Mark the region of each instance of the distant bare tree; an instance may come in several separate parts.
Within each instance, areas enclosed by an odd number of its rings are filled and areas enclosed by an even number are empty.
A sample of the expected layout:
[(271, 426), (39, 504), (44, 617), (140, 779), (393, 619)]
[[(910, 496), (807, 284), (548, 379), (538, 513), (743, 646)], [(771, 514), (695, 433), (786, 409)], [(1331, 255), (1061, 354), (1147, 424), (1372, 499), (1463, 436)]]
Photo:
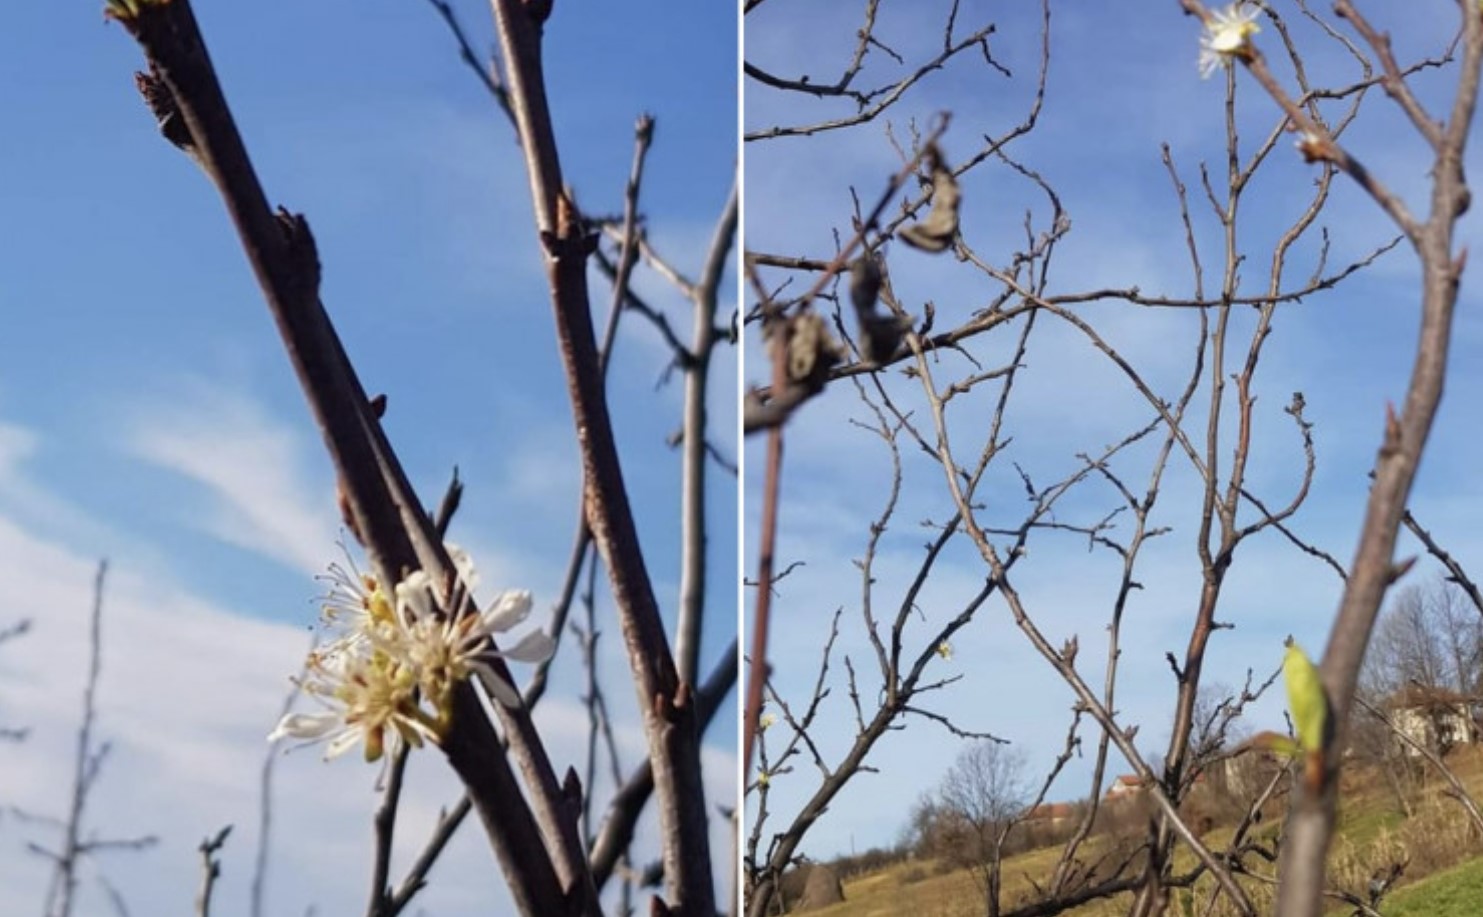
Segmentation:
[(1366, 658), (1360, 684), (1370, 705), (1388, 708), (1404, 707), (1433, 720), (1433, 739), (1447, 742), (1458, 729), (1444, 727), (1442, 720), (1459, 718), (1478, 701), (1479, 676), (1483, 666), (1483, 617), (1478, 614), (1459, 585), (1439, 576), (1429, 582), (1413, 584), (1399, 591), (1379, 619), (1373, 644)]
[(1437, 617), (1442, 629), (1445, 650), (1449, 658), (1456, 688), (1461, 694), (1476, 695), (1483, 689), (1483, 617), (1466, 599), (1461, 588), (1442, 579), (1433, 590)]
[[(29, 851), (53, 863), (52, 877), (43, 908), (44, 917), (71, 917), (76, 907), (76, 895), (85, 866), (94, 865), (99, 854), (149, 849), (158, 842), (152, 835), (129, 838), (104, 838), (86, 827), (87, 804), (95, 789), (112, 746), (108, 741), (99, 742), (96, 734), (97, 716), (96, 702), (102, 670), (103, 648), (102, 626), (104, 590), (107, 562), (100, 562), (94, 581), (93, 602), (90, 619), (88, 665), (84, 686), (67, 814), (63, 819), (14, 809), (22, 819), (56, 829), (61, 835), (59, 846), (28, 842)], [(122, 897), (101, 872), (93, 877), (105, 895), (119, 907)]]
[(986, 917), (1000, 917), (1001, 868), (1006, 838), (1025, 813), (1028, 788), (1025, 780), (1023, 755), (999, 742), (979, 741), (962, 750), (940, 784), (938, 798), (956, 830), (951, 835), (956, 861), (969, 867), (978, 882), (983, 898)]
[(1373, 661), (1375, 683), (1394, 693), (1411, 683), (1426, 688), (1460, 690), (1463, 672), (1458, 671), (1448, 646), (1462, 635), (1448, 633), (1448, 624), (1434, 599), (1447, 588), (1434, 589), (1420, 584), (1411, 584), (1398, 591), (1378, 621), (1370, 657)]
[(1239, 745), (1252, 732), (1241, 719), (1247, 704), (1253, 701), (1270, 686), (1270, 681), (1254, 689), (1249, 682), (1239, 692), (1220, 680), (1203, 683), (1198, 691), (1192, 714), (1192, 727), (1189, 752), (1192, 773), (1197, 774)]
[[(22, 619), (0, 631), (0, 646), (29, 632), (32, 621), (28, 618)], [(29, 728), (6, 725), (0, 725), (0, 742), (20, 742), (25, 740), (29, 733)]]

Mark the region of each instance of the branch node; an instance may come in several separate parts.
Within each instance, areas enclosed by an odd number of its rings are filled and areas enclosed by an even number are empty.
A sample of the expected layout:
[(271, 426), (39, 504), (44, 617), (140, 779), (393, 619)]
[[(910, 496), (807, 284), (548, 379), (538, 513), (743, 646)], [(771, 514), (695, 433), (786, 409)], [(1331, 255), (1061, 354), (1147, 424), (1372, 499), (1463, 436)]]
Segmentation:
[(1166, 652), (1165, 657), (1177, 681), (1182, 685), (1185, 681), (1185, 674), (1178, 664), (1174, 653), (1172, 652)]
[(189, 154), (194, 154), (194, 142), (187, 126), (179, 110), (177, 101), (173, 93), (159, 74), (155, 65), (151, 64), (151, 73), (135, 72), (135, 85), (154, 116), (161, 134), (174, 146)]
[(1409, 572), (1416, 562), (1419, 557), (1414, 555), (1392, 565), (1387, 575), (1388, 584), (1393, 584)]
[(316, 244), (306, 219), (302, 213), (293, 213), (280, 206), (276, 211), (275, 216), (292, 264), (296, 270), (295, 279), (307, 293), (317, 296), (321, 279), (321, 267)]
[(1078, 637), (1074, 635), (1065, 641), (1061, 652), (1062, 658), (1066, 666), (1074, 668), (1076, 658), (1079, 648)]
[(657, 895), (651, 899), (650, 917), (674, 917), (674, 911)]
[(1392, 403), (1387, 402), (1384, 438), (1380, 451), (1380, 459), (1387, 459), (1400, 453), (1402, 446), (1402, 432), (1399, 419)]

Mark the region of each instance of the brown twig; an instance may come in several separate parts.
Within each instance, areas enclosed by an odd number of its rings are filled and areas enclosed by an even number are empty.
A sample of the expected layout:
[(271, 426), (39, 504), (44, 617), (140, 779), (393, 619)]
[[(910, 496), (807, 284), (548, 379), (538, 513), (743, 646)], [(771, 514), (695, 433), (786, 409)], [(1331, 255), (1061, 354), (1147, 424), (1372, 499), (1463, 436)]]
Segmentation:
[[(613, 873), (614, 868), (631, 841), (639, 818), (654, 788), (653, 770), (649, 761), (645, 761), (636, 767), (608, 804), (603, 821), (590, 847), (590, 863), (595, 883), (601, 889)], [(696, 693), (696, 709), (702, 731), (709, 726), (724, 709), (721, 702), (735, 686), (737, 677), (737, 641), (733, 640)]]
[[(259, 773), (259, 810), (257, 840), (253, 874), (249, 896), (249, 914), (253, 917), (262, 917), (271, 840), (272, 816), (272, 778), (279, 750), (275, 742), (264, 755), (263, 763)], [(302, 692), (302, 679), (308, 672), (301, 671), (300, 678), (292, 682), (292, 688), (286, 693), (279, 712), (279, 719), (287, 715)], [(311, 654), (317, 641), (317, 636), (309, 645)]]
[(718, 342), (715, 325), (722, 279), (731, 258), (739, 217), (739, 186), (734, 182), (708, 248), (699, 281), (691, 288), (693, 335), (689, 349), (690, 361), (685, 367), (683, 419), (681, 438), (681, 485), (680, 576), (675, 647), (676, 664), (681, 681), (693, 683), (698, 677), (702, 628), (705, 612), (707, 521), (705, 498), (709, 445), (707, 441), (711, 359)]
[(81, 837), (84, 810), (94, 777), (106, 751), (93, 748), (93, 733), (96, 717), (97, 688), (101, 674), (102, 646), (101, 626), (103, 594), (108, 565), (105, 559), (99, 563), (94, 582), (94, 593), (89, 634), (89, 660), (83, 696), (82, 719), (78, 730), (69, 811), (65, 820), (61, 851), (57, 858), (52, 890), (48, 897), (47, 913), (56, 917), (68, 917), (72, 912), (73, 900), (84, 842)]
[(512, 125), (516, 127), (516, 141), (520, 140), (514, 112), (510, 102), (509, 91), (499, 76), (499, 62), (492, 58), (487, 62), (481, 61), (474, 51), (471, 43), (458, 20), (451, 4), (445, 0), (428, 0), (442, 19), (459, 46), (460, 58), (473, 72)]
[(215, 836), (204, 839), (197, 848), (202, 858), (202, 883), (196, 899), (196, 917), (209, 917), (212, 896), (216, 881), (220, 877), (221, 867), (219, 853), (232, 829), (232, 825), (227, 824)]
[(699, 739), (691, 686), (680, 680), (659, 613), (636, 532), (609, 417), (593, 331), (586, 280), (586, 261), (593, 245), (571, 200), (562, 193), (561, 169), (545, 90), (541, 59), (541, 33), (527, 8), (515, 0), (496, 0), (493, 4), (530, 183), (536, 228), (545, 249), (559, 348), (565, 365), (582, 459), (587, 520), (607, 571), (625, 643), (634, 673), (659, 803), (664, 869), (670, 908), (683, 914), (710, 915), (714, 908), (706, 809), (699, 759)]
[(1480, 614), (1483, 614), (1483, 593), (1476, 582), (1470, 578), (1458, 560), (1438, 543), (1429, 531), (1421, 526), (1410, 511), (1406, 510), (1402, 517), (1402, 522), (1423, 544), (1431, 555), (1448, 570), (1447, 579), (1463, 590)]

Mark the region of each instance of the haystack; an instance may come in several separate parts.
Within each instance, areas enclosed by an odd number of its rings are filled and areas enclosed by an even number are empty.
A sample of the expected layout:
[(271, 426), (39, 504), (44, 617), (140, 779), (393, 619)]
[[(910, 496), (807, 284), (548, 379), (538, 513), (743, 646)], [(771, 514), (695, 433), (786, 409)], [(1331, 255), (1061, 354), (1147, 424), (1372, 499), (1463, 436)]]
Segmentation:
[(844, 895), (841, 881), (833, 869), (821, 864), (816, 864), (809, 870), (803, 893), (797, 904), (797, 910), (807, 910), (819, 908), (844, 901)]

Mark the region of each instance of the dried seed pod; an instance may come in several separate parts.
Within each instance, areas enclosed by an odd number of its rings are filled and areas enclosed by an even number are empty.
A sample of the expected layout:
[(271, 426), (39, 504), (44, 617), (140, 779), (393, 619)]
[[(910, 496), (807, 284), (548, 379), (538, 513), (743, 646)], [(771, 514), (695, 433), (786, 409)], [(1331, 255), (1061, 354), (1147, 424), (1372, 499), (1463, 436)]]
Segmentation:
[(810, 310), (794, 316), (790, 321), (787, 349), (787, 362), (788, 378), (793, 382), (814, 389), (822, 387), (828, 370), (840, 360), (838, 345), (832, 339), (822, 316)]
[(863, 321), (866, 317), (874, 315), (883, 280), (879, 263), (875, 255), (868, 253), (852, 262), (850, 270), (850, 294), (854, 308)]
[(959, 227), (958, 215), (961, 193), (957, 182), (951, 170), (944, 161), (936, 145), (929, 149), (927, 158), (931, 165), (933, 188), (931, 199), (931, 208), (926, 218), (897, 232), (898, 238), (915, 248), (934, 253), (945, 251), (950, 247)]
[(892, 314), (883, 315), (861, 316), (859, 344), (863, 363), (878, 364), (887, 362), (895, 355), (906, 332), (910, 330), (912, 323), (910, 319)]
[(891, 313), (877, 314), (877, 305), (884, 285), (884, 275), (877, 255), (868, 253), (851, 264), (850, 295), (856, 311), (859, 325), (858, 344), (862, 361), (869, 364), (879, 364), (889, 361), (899, 348), (903, 336), (912, 326), (912, 319)]

